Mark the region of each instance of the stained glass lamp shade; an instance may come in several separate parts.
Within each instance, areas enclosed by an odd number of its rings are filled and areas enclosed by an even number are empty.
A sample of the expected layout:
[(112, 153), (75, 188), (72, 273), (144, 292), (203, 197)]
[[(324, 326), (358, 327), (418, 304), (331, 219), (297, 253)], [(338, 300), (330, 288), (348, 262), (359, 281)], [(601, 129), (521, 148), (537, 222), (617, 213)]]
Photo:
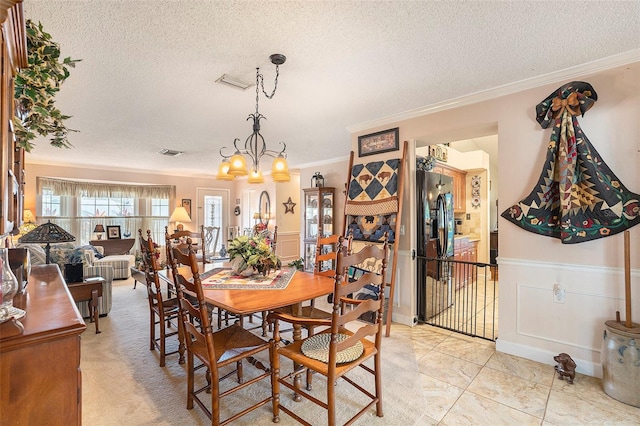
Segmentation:
[(55, 243), (70, 242), (75, 241), (75, 237), (57, 225), (49, 221), (46, 223), (41, 225), (19, 238), (19, 243), (37, 243), (39, 244), (46, 243), (45, 249), (46, 257), (46, 263), (50, 264), (50, 244)]

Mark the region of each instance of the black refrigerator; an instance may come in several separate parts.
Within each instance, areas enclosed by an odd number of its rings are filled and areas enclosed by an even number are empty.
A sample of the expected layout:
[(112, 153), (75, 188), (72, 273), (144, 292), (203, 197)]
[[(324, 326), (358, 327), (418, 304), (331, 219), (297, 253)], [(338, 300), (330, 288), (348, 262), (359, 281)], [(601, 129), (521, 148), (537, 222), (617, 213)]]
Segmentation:
[(446, 260), (453, 260), (454, 250), (453, 178), (439, 173), (417, 170), (416, 175), (417, 219), (417, 240), (416, 257), (417, 279), (417, 313), (419, 322), (424, 322), (451, 306), (453, 269), (452, 264)]

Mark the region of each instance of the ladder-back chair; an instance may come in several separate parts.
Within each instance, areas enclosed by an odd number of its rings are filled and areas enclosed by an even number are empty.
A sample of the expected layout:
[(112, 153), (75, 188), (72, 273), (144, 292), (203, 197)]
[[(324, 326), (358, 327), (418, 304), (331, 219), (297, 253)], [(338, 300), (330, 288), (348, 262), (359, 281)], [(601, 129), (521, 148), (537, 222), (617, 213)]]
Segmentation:
[[(366, 406), (352, 416), (346, 424), (350, 424), (362, 415), (372, 406), (376, 405), (376, 416), (383, 417), (382, 400), (381, 361), (380, 357), (384, 298), (384, 291), (378, 291), (378, 298), (365, 300), (360, 303), (352, 310), (342, 312), (340, 308), (340, 301), (343, 297), (360, 290), (366, 285), (380, 287), (384, 286), (384, 278), (387, 266), (388, 246), (385, 240), (382, 246), (370, 245), (357, 253), (349, 255), (338, 252), (333, 303), (333, 309), (329, 323), (330, 329), (285, 346), (281, 345), (279, 317), (271, 313), (274, 325), (272, 371), (273, 403), (273, 422), (279, 422), (280, 409), (303, 424), (311, 424), (280, 403), (280, 385), (326, 409), (328, 418), (327, 425), (334, 426), (336, 422), (338, 408), (336, 404), (337, 380), (341, 378), (345, 380), (338, 382), (352, 385), (367, 398)], [(327, 383), (327, 393), (325, 402), (299, 387), (297, 377), (305, 370), (312, 370), (326, 377)], [(348, 273), (350, 267), (362, 263), (368, 259), (381, 263), (382, 267), (380, 273), (367, 272), (357, 279), (349, 282)], [(358, 367), (373, 376), (373, 386), (360, 379), (351, 378), (346, 374)], [(289, 374), (281, 375), (280, 357), (289, 358), (296, 367)], [(305, 326), (314, 324), (326, 326), (326, 320), (299, 319), (291, 318), (290, 322)], [(358, 321), (359, 316), (373, 311), (376, 321), (372, 324)], [(372, 357), (373, 366), (364, 365)]]
[[(160, 367), (164, 367), (167, 355), (179, 353), (179, 363), (184, 364), (184, 347), (182, 343), (181, 328), (178, 316), (178, 302), (176, 298), (163, 298), (158, 272), (161, 268), (158, 260), (157, 245), (152, 241), (151, 231), (147, 229), (147, 240), (143, 236), (142, 230), (138, 229), (143, 267), (145, 275), (150, 315), (150, 350), (158, 349), (160, 356)], [(168, 350), (167, 345), (167, 339), (174, 335), (179, 339), (175, 350)]]
[[(270, 343), (246, 330), (238, 322), (226, 328), (213, 332), (199, 272), (198, 260), (191, 244), (191, 239), (187, 237), (187, 249), (186, 253), (176, 247), (171, 250), (170, 260), (174, 275), (177, 279), (176, 286), (185, 338), (187, 354), (187, 409), (192, 409), (195, 401), (212, 421), (212, 425), (225, 425), (266, 404), (272, 399), (271, 395), (259, 400), (241, 411), (237, 411), (226, 420), (220, 421), (221, 399), (235, 392), (270, 376), (270, 368), (252, 357), (262, 352), (268, 352), (271, 357)], [(195, 389), (194, 373), (196, 368), (194, 361), (195, 357), (207, 367), (206, 379), (208, 383), (199, 389)], [(247, 360), (258, 369), (263, 370), (257, 376), (243, 381), (242, 360)], [(239, 385), (223, 391), (220, 390), (220, 381), (232, 376), (235, 371)], [(178, 268), (177, 263), (190, 265), (192, 280), (185, 279)], [(235, 364), (235, 370), (224, 375), (219, 370)], [(202, 392), (210, 393), (210, 407), (201, 396)], [(187, 293), (197, 298), (197, 307), (186, 297)]]

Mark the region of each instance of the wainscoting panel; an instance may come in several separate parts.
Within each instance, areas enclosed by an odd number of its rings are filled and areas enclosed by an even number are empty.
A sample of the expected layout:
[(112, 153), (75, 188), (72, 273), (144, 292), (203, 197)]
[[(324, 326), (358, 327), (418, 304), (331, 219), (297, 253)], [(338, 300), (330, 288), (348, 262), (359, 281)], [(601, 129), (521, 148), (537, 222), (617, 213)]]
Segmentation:
[[(561, 352), (569, 353), (578, 365), (577, 371), (594, 376), (602, 376), (600, 356), (605, 321), (614, 320), (618, 310), (624, 322), (624, 268), (541, 262), (532, 262), (527, 260), (499, 258), (500, 278), (499, 308), (500, 328), (496, 347), (499, 351), (554, 365), (553, 356)], [(634, 290), (640, 288), (640, 270), (634, 269), (631, 273), (631, 286)], [(632, 300), (636, 323), (640, 310), (640, 299), (636, 295)], [(563, 293), (560, 298), (554, 296), (555, 285)]]
[(278, 232), (276, 250), (277, 255), (281, 258), (283, 265), (300, 258), (300, 233), (295, 232), (285, 233)]

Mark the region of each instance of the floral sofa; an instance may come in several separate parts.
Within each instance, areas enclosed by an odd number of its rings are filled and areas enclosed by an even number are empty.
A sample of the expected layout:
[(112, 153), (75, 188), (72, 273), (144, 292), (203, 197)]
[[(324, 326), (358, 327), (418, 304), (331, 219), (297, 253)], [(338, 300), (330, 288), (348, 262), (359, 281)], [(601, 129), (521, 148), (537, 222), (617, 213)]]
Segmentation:
[[(91, 245), (76, 247), (71, 243), (57, 244), (52, 246), (50, 252), (50, 263), (57, 263), (64, 276), (65, 270), (65, 264), (70, 263), (78, 264), (83, 263), (83, 278), (96, 277), (102, 277), (105, 281), (98, 309), (99, 315), (105, 315), (110, 312), (112, 305), (112, 282), (114, 278), (114, 269), (111, 265), (104, 263), (92, 265), (85, 261), (87, 257), (86, 251), (92, 251), (91, 256), (93, 256), (94, 249)], [(42, 265), (46, 263), (46, 253), (40, 244), (27, 244), (21, 243), (17, 247), (24, 247), (29, 249), (30, 255), (30, 261), (32, 266)], [(85, 318), (89, 317), (88, 301), (75, 303), (81, 315)]]

